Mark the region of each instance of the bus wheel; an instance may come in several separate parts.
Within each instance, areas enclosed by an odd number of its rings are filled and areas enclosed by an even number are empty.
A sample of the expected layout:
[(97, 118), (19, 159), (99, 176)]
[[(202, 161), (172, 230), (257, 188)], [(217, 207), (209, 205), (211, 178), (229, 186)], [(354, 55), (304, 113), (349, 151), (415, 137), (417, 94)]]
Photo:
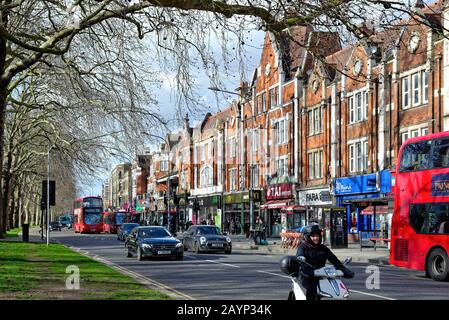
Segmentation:
[(443, 281), (449, 279), (449, 260), (447, 254), (443, 249), (438, 248), (431, 251), (427, 260), (426, 270), (432, 279), (438, 281)]

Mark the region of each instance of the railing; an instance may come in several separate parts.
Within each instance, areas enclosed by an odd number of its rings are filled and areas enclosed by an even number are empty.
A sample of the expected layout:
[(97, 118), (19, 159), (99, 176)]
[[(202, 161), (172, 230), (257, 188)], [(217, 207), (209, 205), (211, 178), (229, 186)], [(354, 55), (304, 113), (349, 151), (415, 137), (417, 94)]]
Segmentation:
[(281, 232), (280, 235), (282, 239), (281, 248), (290, 249), (296, 249), (299, 245), (304, 234), (296, 232), (292, 232), (286, 231), (288, 232)]

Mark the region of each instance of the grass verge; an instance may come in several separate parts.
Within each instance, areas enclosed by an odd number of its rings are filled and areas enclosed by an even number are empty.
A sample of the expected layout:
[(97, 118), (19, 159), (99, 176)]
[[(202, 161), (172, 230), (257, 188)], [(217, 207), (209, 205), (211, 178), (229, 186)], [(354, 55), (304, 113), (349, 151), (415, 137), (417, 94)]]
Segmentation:
[(22, 231), (22, 229), (20, 226), (19, 228), (15, 228), (7, 231), (5, 235), (5, 233), (3, 234), (5, 238), (7, 238), (18, 237), (18, 233)]
[[(156, 290), (151, 290), (140, 284), (130, 277), (126, 276), (112, 268), (73, 251), (59, 244), (52, 244), (48, 247), (44, 244), (12, 242), (0, 242), (0, 299), (118, 299), (122, 300), (133, 299), (148, 299), (153, 300), (172, 299), (166, 295)], [(66, 279), (73, 274), (66, 271), (68, 266), (74, 266), (79, 269), (80, 280), (79, 285), (79, 290), (69, 290), (66, 286)]]

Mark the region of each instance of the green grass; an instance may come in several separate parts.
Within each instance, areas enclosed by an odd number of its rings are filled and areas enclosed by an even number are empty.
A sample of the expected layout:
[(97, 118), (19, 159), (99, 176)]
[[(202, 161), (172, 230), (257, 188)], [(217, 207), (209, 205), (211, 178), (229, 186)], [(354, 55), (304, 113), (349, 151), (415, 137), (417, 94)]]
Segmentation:
[(22, 229), (20, 226), (19, 228), (15, 228), (7, 231), (4, 235), (6, 238), (18, 237), (18, 233), (22, 231)]
[[(52, 244), (48, 247), (44, 244), (5, 242), (0, 242), (0, 298), (27, 299), (131, 299), (171, 299), (167, 295), (155, 290), (151, 290), (140, 284), (130, 277), (124, 275), (112, 268), (75, 252), (59, 244)], [(70, 265), (78, 266), (80, 273), (80, 290), (67, 290), (65, 282), (70, 273), (66, 273), (66, 268)]]

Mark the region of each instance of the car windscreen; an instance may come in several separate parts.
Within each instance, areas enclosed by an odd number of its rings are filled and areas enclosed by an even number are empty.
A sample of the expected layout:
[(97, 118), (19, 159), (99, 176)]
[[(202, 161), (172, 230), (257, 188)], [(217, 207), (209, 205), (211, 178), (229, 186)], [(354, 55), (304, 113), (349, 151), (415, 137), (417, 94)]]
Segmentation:
[(216, 235), (220, 234), (218, 227), (199, 227), (197, 230), (197, 234), (199, 234), (208, 235), (206, 234)]
[(83, 201), (83, 206), (86, 207), (98, 207), (102, 208), (103, 206), (103, 202), (101, 198), (85, 198)]
[(88, 225), (95, 225), (101, 223), (102, 219), (101, 214), (85, 214), (84, 217), (84, 223)]
[(130, 231), (134, 228), (139, 226), (139, 224), (123, 224), (122, 227), (122, 229), (126, 231)]
[(146, 238), (158, 238), (171, 237), (171, 235), (166, 229), (160, 228), (143, 228), (139, 230), (139, 237)]

